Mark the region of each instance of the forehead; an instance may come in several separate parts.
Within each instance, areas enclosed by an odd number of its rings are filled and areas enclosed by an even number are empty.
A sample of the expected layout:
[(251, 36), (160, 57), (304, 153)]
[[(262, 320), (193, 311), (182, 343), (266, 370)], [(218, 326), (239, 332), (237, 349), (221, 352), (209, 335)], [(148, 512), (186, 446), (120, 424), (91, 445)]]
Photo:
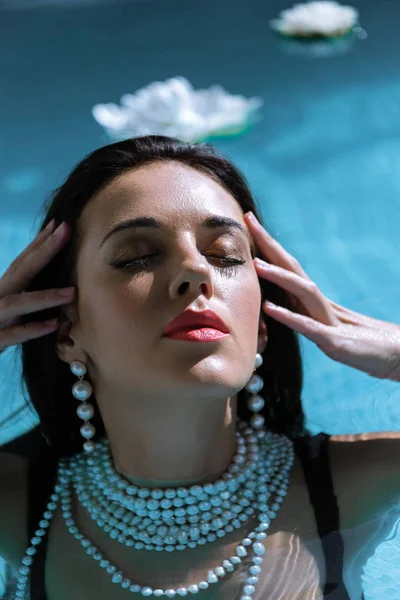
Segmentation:
[(109, 226), (123, 217), (156, 214), (181, 220), (185, 217), (198, 215), (200, 219), (203, 212), (227, 215), (237, 219), (244, 223), (242, 209), (233, 196), (220, 184), (207, 174), (182, 164), (170, 161), (166, 162), (160, 161), (128, 171), (109, 183), (88, 202), (82, 215), (82, 224), (88, 226), (88, 221)]

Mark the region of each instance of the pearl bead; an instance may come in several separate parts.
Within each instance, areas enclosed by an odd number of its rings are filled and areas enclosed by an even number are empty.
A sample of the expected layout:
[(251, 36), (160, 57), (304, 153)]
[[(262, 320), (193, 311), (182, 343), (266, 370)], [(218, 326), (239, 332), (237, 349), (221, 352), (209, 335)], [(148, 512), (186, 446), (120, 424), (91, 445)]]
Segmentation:
[(86, 366), (81, 362), (79, 361), (75, 361), (71, 363), (70, 368), (73, 374), (79, 377), (79, 376), (83, 376), (86, 374), (87, 370)]
[(249, 569), (250, 573), (256, 575), (260, 573), (261, 572), (261, 568), (257, 565), (252, 565), (254, 566), (250, 566)]
[(265, 553), (265, 549), (264, 545), (260, 542), (255, 542), (253, 545), (253, 549), (256, 555), (257, 554), (259, 556), (263, 556)]
[(244, 593), (249, 595), (254, 594), (255, 590), (255, 587), (252, 585), (245, 585), (243, 589)]
[(261, 354), (260, 353), (256, 353), (255, 366), (256, 369), (260, 367), (263, 363), (263, 358)]
[(203, 580), (199, 583), (199, 588), (202, 589), (208, 589), (209, 585), (209, 583)]
[(265, 403), (264, 398), (258, 395), (256, 395), (251, 397), (248, 401), (248, 406), (252, 411), (257, 412), (261, 410), (264, 407)]
[(92, 441), (86, 441), (83, 445), (84, 452), (85, 451), (89, 453), (94, 451), (96, 446), (94, 442)]
[(254, 427), (256, 429), (260, 428), (264, 426), (265, 420), (263, 416), (259, 414), (255, 414), (255, 415), (251, 417), (250, 422), (253, 428)]
[(246, 390), (251, 393), (256, 393), (260, 391), (263, 388), (264, 384), (263, 380), (259, 375), (255, 374), (253, 374), (245, 387)]
[(88, 420), (93, 417), (94, 413), (94, 409), (92, 405), (88, 403), (83, 403), (77, 407), (77, 411), (76, 411), (79, 417), (83, 420)]
[(85, 380), (83, 381), (79, 381), (74, 383), (72, 387), (72, 390), (73, 396), (79, 400), (85, 400), (91, 396), (92, 392), (92, 388), (91, 383)]
[(244, 546), (240, 545), (236, 547), (236, 550), (237, 556), (241, 558), (246, 556), (247, 555), (247, 551)]
[(95, 433), (95, 429), (93, 425), (89, 423), (85, 423), (87, 424), (82, 425), (80, 429), (81, 436), (85, 438), (85, 439), (89, 439), (93, 437)]
[(223, 562), (223, 566), (226, 571), (231, 572), (235, 569), (234, 568), (232, 564), (229, 560), (224, 560)]

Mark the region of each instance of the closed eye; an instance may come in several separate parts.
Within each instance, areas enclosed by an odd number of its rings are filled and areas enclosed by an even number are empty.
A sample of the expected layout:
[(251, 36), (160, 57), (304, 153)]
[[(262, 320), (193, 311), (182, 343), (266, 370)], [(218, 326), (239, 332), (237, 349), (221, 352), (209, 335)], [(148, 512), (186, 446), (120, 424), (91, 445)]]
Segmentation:
[[(148, 265), (154, 257), (160, 256), (156, 253), (153, 254), (147, 255), (133, 259), (129, 261), (125, 261), (117, 262), (112, 264), (115, 268), (124, 269), (128, 269), (138, 267), (144, 267)], [(211, 256), (209, 257), (220, 261), (223, 263), (223, 267), (218, 267), (227, 270), (231, 269), (235, 270), (239, 265), (243, 265), (246, 261), (232, 257), (222, 256)]]

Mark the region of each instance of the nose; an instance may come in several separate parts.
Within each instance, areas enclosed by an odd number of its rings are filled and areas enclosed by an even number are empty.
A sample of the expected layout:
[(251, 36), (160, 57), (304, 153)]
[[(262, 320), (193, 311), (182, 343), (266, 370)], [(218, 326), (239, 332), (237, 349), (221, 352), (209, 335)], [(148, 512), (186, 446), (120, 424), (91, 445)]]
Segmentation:
[(181, 297), (184, 294), (192, 293), (194, 299), (197, 295), (202, 294), (208, 298), (212, 297), (214, 293), (214, 287), (210, 265), (204, 257), (193, 244), (186, 243), (183, 248), (182, 246), (176, 251), (175, 265), (171, 277), (169, 288), (171, 298)]

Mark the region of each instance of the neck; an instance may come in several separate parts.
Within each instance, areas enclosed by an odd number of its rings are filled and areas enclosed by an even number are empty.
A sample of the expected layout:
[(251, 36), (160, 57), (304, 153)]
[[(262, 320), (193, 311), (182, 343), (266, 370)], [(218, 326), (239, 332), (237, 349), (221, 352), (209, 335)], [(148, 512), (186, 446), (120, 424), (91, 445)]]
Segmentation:
[(229, 461), (224, 468), (216, 473), (209, 473), (202, 477), (195, 479), (171, 480), (159, 480), (141, 479), (133, 477), (127, 473), (123, 472), (119, 468), (115, 466), (116, 471), (120, 473), (123, 477), (138, 487), (156, 488), (170, 487), (172, 488), (181, 486), (202, 485), (206, 483), (213, 483), (218, 480), (223, 473), (227, 470), (231, 461)]
[[(140, 411), (136, 405), (131, 412), (132, 417), (125, 411), (116, 411), (114, 402), (112, 420), (104, 418), (114, 468), (126, 479), (139, 487), (155, 488), (200, 485), (216, 482), (227, 469), (236, 452), (236, 397), (217, 401), (208, 399), (203, 405), (203, 411), (196, 414), (193, 404), (187, 403), (173, 409), (165, 401), (163, 406), (151, 409), (149, 404), (142, 401)], [(118, 419), (118, 413), (124, 418)]]

